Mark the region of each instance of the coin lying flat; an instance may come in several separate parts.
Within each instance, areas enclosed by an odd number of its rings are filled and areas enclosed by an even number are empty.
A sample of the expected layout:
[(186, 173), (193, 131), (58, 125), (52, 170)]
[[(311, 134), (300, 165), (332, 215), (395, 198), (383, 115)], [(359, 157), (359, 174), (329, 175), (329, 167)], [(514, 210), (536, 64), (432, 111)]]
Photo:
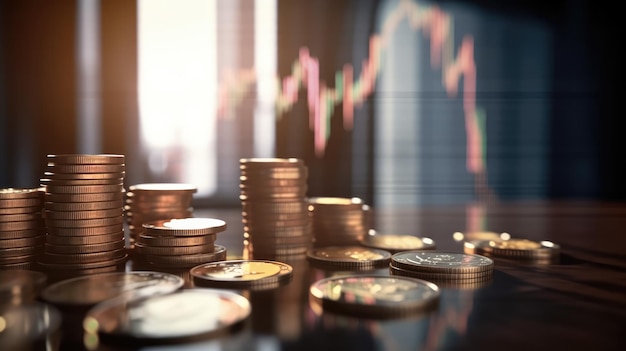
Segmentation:
[(435, 284), (423, 280), (405, 277), (355, 275), (353, 276), (342, 276), (323, 279), (312, 284), (309, 291), (312, 303), (321, 305), (322, 309), (338, 313), (343, 313), (361, 317), (400, 317), (410, 315), (427, 310), (438, 302), (440, 294), (439, 288)]
[(125, 159), (124, 155), (110, 154), (98, 154), (94, 155), (90, 154), (50, 154), (52, 155), (47, 155), (47, 159), (52, 162), (56, 164), (124, 164)]
[(432, 239), (425, 237), (418, 237), (410, 235), (392, 234), (380, 234), (373, 230), (370, 230), (368, 234), (361, 241), (361, 245), (374, 248), (386, 250), (393, 253), (412, 250), (434, 250), (436, 247), (435, 243)]
[(143, 343), (181, 342), (218, 335), (240, 325), (251, 314), (251, 305), (246, 298), (233, 292), (208, 289), (187, 289), (169, 294), (133, 299), (122, 297), (115, 298), (97, 305), (88, 312), (83, 323), (86, 332), (92, 334), (98, 334), (103, 341), (115, 341)]
[(223, 261), (204, 264), (193, 267), (190, 272), (194, 279), (194, 283), (200, 286), (219, 287), (230, 289), (247, 288), (270, 288), (277, 287), (283, 282), (287, 281), (292, 277), (293, 269), (290, 265), (281, 262), (261, 260), (232, 260), (230, 261)]
[(47, 302), (60, 305), (90, 306), (111, 298), (124, 294), (130, 295), (145, 294), (163, 294), (170, 293), (177, 290), (182, 287), (184, 282), (182, 278), (168, 273), (145, 271), (138, 271), (134, 272), (122, 272), (98, 274), (75, 278), (62, 281), (49, 286), (42, 291), (41, 298)]
[(30, 199), (32, 198), (41, 199), (43, 196), (43, 189), (39, 188), (2, 188), (0, 191), (0, 200)]
[(172, 219), (143, 224), (143, 226), (147, 235), (152, 235), (157, 236), (161, 235), (178, 236), (192, 236), (213, 234), (225, 231), (226, 229), (226, 223), (222, 220), (211, 218), (197, 218)]
[(388, 266), (391, 255), (388, 251), (376, 249), (366, 248), (358, 246), (329, 246), (331, 247), (316, 248), (312, 249), (307, 252), (307, 256), (312, 264), (329, 268), (334, 267), (339, 268), (370, 269), (384, 267)]
[(494, 263), (491, 259), (483, 256), (472, 254), (466, 254), (442, 252), (414, 251), (406, 251), (392, 255), (390, 265), (395, 267), (411, 271), (417, 271), (427, 273), (474, 273), (479, 272), (492, 271)]

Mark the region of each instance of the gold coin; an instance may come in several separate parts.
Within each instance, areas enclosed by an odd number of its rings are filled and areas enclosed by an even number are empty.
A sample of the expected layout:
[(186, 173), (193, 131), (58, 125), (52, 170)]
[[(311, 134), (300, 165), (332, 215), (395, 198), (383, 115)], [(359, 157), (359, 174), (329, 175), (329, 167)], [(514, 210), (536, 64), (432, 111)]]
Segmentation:
[(223, 220), (211, 218), (185, 218), (183, 219), (173, 219), (144, 224), (143, 227), (147, 235), (164, 236), (162, 235), (177, 236), (192, 236), (212, 234), (223, 232), (227, 228), (226, 224)]
[(154, 195), (161, 194), (178, 194), (197, 193), (197, 186), (191, 184), (179, 183), (144, 183), (142, 184), (137, 184), (129, 186), (129, 191), (138, 194)]

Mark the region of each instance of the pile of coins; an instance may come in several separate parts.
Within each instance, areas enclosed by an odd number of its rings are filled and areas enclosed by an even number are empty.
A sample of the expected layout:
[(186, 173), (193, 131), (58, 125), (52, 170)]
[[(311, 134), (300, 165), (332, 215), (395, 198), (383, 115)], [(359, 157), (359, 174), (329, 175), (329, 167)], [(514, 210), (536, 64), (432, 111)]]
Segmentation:
[(191, 184), (175, 183), (145, 183), (132, 185), (128, 189), (126, 196), (125, 215), (130, 233), (130, 242), (131, 248), (142, 230), (142, 224), (162, 220), (166, 220), (176, 218), (184, 218), (193, 217), (193, 210), (192, 206), (193, 194), (197, 192), (197, 187)]
[(464, 243), (464, 253), (477, 254), (493, 257), (507, 258), (535, 263), (543, 263), (547, 264), (554, 263), (559, 260), (560, 246), (550, 241), (534, 241), (526, 239), (511, 239), (507, 240), (475, 240)]
[(39, 188), (29, 189), (21, 189), (8, 188), (0, 190), (0, 269), (29, 269), (38, 260), (38, 256), (42, 253), (45, 240), (45, 226), (42, 218), (43, 200), (44, 190)]
[(311, 246), (312, 241), (310, 224), (306, 198), (308, 170), (301, 159), (252, 158), (240, 160), (240, 196), (244, 228), (244, 242), (251, 252), (251, 256), (256, 259), (271, 259), (281, 256), (304, 255)]
[(307, 199), (309, 204), (308, 208), (311, 214), (314, 244), (317, 247), (345, 245), (359, 245), (370, 228), (369, 217), (369, 206), (363, 203), (362, 199), (356, 198), (324, 197), (316, 197)]
[(66, 272), (87, 273), (115, 271), (126, 259), (123, 212), (125, 163), (123, 155), (90, 155), (69, 154), (65, 155), (47, 155), (48, 162), (44, 178), (40, 180), (45, 189), (44, 216), (48, 234), (46, 240), (45, 251), (40, 264), (46, 269)]
[(475, 287), (480, 286), (492, 279), (494, 262), (490, 258), (479, 255), (442, 252), (435, 252), (416, 250), (396, 253), (391, 257), (390, 268), (390, 274), (422, 279), (430, 281), (440, 286), (451, 287), (464, 287), (462, 286)]
[(167, 268), (179, 268), (192, 267), (199, 264), (210, 262), (225, 260), (227, 255), (226, 247), (214, 244), (217, 234), (226, 230), (226, 223), (222, 220), (210, 218), (185, 218), (158, 221), (141, 225), (144, 231), (139, 235), (135, 244), (135, 250), (151, 265)]

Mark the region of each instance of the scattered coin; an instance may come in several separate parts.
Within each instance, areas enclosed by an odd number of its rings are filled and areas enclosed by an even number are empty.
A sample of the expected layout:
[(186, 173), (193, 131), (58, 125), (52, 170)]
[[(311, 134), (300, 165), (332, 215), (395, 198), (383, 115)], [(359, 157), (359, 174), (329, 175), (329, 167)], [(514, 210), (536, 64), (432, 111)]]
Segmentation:
[(201, 286), (231, 289), (267, 289), (277, 287), (291, 278), (293, 273), (293, 269), (290, 265), (281, 262), (262, 260), (233, 260), (229, 261), (223, 261), (204, 264), (193, 267), (190, 271), (196, 285)]
[(330, 246), (332, 247), (314, 248), (307, 252), (307, 256), (312, 264), (326, 268), (347, 268), (359, 270), (368, 270), (388, 266), (390, 261), (391, 255), (388, 251), (378, 249), (366, 248), (359, 246)]
[(410, 235), (394, 234), (382, 234), (378, 233), (374, 230), (370, 229), (367, 235), (362, 239), (361, 243), (363, 246), (381, 249), (394, 253), (413, 250), (434, 250), (436, 247), (435, 242), (431, 239), (427, 237), (419, 237)]

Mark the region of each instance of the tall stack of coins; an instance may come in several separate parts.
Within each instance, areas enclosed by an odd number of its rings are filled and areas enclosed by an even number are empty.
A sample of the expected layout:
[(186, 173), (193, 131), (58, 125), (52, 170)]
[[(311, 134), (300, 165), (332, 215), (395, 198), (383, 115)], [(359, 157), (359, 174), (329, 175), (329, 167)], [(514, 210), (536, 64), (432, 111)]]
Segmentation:
[(369, 207), (361, 199), (357, 198), (325, 197), (316, 197), (308, 199), (309, 206), (313, 227), (314, 246), (318, 247), (348, 245), (358, 245), (363, 239), (370, 228), (369, 219)]
[(45, 196), (44, 215), (48, 234), (45, 246), (45, 251), (40, 264), (46, 269), (70, 271), (77, 273), (95, 273), (115, 270), (126, 258), (125, 250), (123, 213), (125, 164), (123, 155), (91, 155), (68, 154), (64, 155), (49, 155), (45, 176), (41, 181), (46, 190)]
[(184, 218), (193, 217), (193, 210), (192, 206), (193, 194), (197, 192), (197, 187), (191, 184), (173, 183), (147, 183), (132, 185), (128, 188), (126, 195), (125, 215), (130, 231), (131, 246), (137, 241), (137, 237), (142, 231), (142, 225), (146, 223), (177, 218)]
[(45, 227), (42, 216), (44, 190), (40, 188), (26, 189), (6, 188), (0, 190), (0, 269), (29, 269), (43, 251), (43, 245), (45, 241)]
[(225, 247), (214, 244), (217, 234), (226, 230), (226, 223), (222, 220), (210, 218), (185, 218), (158, 221), (141, 225), (144, 230), (138, 237), (135, 248), (145, 259), (151, 265), (167, 268), (179, 268), (192, 267), (199, 264), (217, 261), (225, 260), (227, 252)]
[(304, 255), (311, 245), (312, 240), (311, 231), (306, 199), (308, 170), (302, 160), (293, 158), (252, 158), (248, 159), (240, 159), (240, 195), (244, 228), (244, 241), (254, 259), (275, 259), (279, 256)]

